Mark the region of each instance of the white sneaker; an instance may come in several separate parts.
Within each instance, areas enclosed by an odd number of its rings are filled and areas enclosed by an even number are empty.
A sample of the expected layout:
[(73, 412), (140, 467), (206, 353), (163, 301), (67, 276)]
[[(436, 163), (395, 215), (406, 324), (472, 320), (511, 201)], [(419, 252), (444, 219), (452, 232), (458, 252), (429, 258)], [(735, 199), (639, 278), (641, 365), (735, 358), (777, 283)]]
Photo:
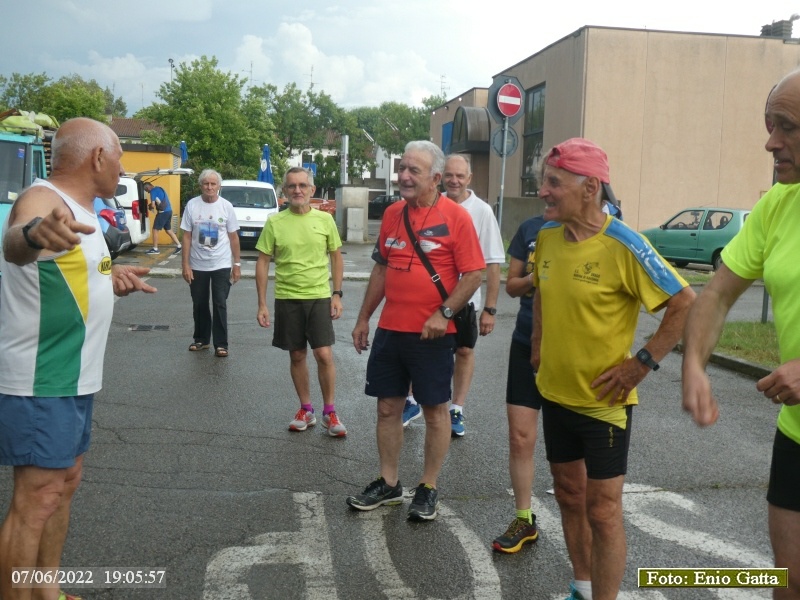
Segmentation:
[(322, 425), (328, 430), (328, 434), (332, 437), (343, 437), (347, 435), (347, 431), (345, 427), (341, 422), (335, 412), (332, 412), (323, 416)]

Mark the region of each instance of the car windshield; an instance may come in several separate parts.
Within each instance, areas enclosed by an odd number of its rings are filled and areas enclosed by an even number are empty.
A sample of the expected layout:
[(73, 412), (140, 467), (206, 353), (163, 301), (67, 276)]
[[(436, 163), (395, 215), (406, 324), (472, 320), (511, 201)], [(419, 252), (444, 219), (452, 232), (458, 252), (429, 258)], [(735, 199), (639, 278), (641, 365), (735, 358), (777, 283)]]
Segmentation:
[(219, 195), (229, 201), (234, 207), (251, 208), (273, 208), (277, 207), (277, 201), (276, 196), (273, 190), (268, 188), (263, 188), (243, 186), (224, 186)]

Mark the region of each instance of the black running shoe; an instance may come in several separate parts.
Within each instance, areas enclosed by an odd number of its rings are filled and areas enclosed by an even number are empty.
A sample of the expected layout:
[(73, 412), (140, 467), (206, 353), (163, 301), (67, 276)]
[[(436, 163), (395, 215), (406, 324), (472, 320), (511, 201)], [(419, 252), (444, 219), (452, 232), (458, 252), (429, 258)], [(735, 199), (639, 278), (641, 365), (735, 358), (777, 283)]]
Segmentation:
[(534, 543), (538, 538), (538, 530), (536, 526), (535, 517), (533, 517), (533, 523), (528, 523), (526, 519), (515, 518), (509, 526), (505, 533), (494, 540), (492, 545), (494, 550), (506, 553), (516, 553), (527, 543)]
[(408, 511), (408, 519), (416, 521), (427, 521), (435, 519), (437, 515), (438, 503), (438, 491), (428, 484), (421, 484), (416, 488), (413, 500)]
[(389, 486), (386, 482), (383, 477), (380, 477), (369, 484), (361, 494), (348, 497), (345, 502), (351, 507), (358, 510), (367, 511), (375, 509), (382, 505), (394, 505), (402, 503), (403, 489), (399, 480), (395, 486)]

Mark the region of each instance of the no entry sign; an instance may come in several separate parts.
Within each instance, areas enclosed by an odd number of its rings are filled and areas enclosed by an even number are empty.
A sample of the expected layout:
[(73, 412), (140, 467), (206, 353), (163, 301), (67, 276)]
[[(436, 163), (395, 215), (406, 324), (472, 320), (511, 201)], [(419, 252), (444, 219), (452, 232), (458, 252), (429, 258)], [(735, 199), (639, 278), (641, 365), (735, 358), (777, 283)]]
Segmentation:
[(522, 90), (513, 83), (506, 83), (498, 89), (497, 100), (497, 105), (500, 112), (503, 116), (510, 118), (516, 116), (522, 109)]

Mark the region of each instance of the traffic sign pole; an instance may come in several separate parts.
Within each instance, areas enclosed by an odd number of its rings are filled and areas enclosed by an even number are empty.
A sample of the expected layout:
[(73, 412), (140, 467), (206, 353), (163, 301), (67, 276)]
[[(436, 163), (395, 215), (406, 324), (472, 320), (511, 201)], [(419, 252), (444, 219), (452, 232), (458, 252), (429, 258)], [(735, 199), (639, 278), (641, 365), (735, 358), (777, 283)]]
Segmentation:
[(503, 122), (503, 136), (502, 153), (501, 170), (500, 187), (498, 205), (499, 205), (498, 216), (498, 226), (502, 232), (503, 205), (506, 159), (507, 155), (508, 125), (508, 117), (504, 117)]

